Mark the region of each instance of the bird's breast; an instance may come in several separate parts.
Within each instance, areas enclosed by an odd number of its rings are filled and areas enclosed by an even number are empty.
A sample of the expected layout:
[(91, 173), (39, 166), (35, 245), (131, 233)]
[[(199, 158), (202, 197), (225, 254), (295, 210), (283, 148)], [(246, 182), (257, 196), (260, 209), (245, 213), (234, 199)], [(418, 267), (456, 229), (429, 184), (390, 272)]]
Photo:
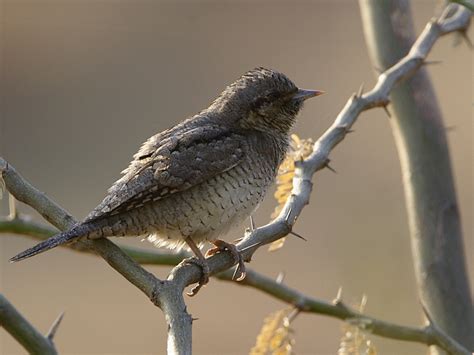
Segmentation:
[(231, 228), (242, 223), (258, 206), (272, 182), (275, 174), (275, 168), (266, 160), (255, 156), (247, 159), (241, 164), (202, 183), (178, 194), (170, 198), (163, 199), (146, 206), (146, 215), (153, 219), (150, 232), (156, 232), (155, 241), (181, 240), (189, 236), (197, 243), (207, 240), (214, 240), (224, 234)]

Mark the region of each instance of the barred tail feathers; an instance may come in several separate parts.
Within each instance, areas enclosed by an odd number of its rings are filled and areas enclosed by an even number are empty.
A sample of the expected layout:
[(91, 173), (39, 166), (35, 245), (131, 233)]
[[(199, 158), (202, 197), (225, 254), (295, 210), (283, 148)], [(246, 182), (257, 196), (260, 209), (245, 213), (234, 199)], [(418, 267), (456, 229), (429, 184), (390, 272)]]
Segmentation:
[(11, 258), (9, 262), (15, 262), (20, 261), (44, 252), (58, 246), (72, 242), (74, 240), (87, 235), (88, 228), (84, 224), (80, 224), (75, 226), (69, 230), (58, 234), (28, 249)]

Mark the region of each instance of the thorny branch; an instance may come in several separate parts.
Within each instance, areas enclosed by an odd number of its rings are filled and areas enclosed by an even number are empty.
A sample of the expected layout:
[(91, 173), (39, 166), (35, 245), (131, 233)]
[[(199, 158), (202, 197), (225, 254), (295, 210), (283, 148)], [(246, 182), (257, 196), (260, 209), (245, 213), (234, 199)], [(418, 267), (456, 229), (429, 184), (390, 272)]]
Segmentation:
[[(469, 23), (471, 12), (456, 5), (449, 5), (439, 19), (430, 21), (407, 55), (392, 67), (379, 75), (377, 83), (370, 92), (355, 94), (350, 98), (332, 125), (314, 145), (313, 152), (308, 158), (297, 163), (292, 193), (278, 217), (268, 224), (249, 232), (238, 245), (245, 259), (249, 261), (256, 250), (263, 245), (270, 243), (290, 233), (297, 218), (308, 202), (312, 187), (311, 177), (318, 171), (326, 167), (329, 161), (329, 154), (350, 130), (361, 112), (376, 107), (386, 108), (389, 103), (388, 95), (397, 83), (407, 78), (425, 63), (426, 56), (438, 38), (448, 33), (465, 31)], [(145, 270), (119, 248), (107, 239), (81, 242), (79, 249), (91, 249), (105, 259), (108, 263), (147, 295), (165, 314), (170, 330), (168, 336), (168, 351), (183, 354), (191, 353), (191, 328), (192, 320), (186, 309), (182, 294), (185, 287), (198, 281), (200, 277), (200, 269), (194, 265), (181, 263), (175, 267), (166, 280), (160, 280)], [(420, 329), (390, 324), (358, 313), (350, 309), (339, 300), (334, 305), (312, 299), (298, 292), (254, 272), (248, 272), (247, 278), (241, 284), (258, 288), (271, 295), (294, 305), (303, 312), (311, 312), (324, 314), (347, 320), (354, 320), (357, 325), (379, 335), (402, 340), (415, 341), (427, 344), (436, 344), (454, 354), (469, 354), (469, 352), (432, 324)], [(70, 215), (27, 182), (10, 166), (0, 157), (0, 171), (8, 190), (19, 200), (36, 209), (43, 217), (62, 231), (75, 223)], [(228, 253), (219, 253), (209, 259), (210, 274), (216, 274), (231, 267), (235, 261)], [(148, 260), (153, 257), (147, 255)]]
[[(399, 340), (423, 343), (427, 345), (439, 345), (454, 354), (470, 354), (454, 340), (439, 330), (437, 326), (431, 322), (423, 328), (410, 327), (398, 325), (380, 320), (357, 312), (351, 309), (342, 302), (341, 293), (336, 297), (335, 301), (331, 303), (309, 297), (285, 285), (281, 281), (264, 276), (253, 270), (247, 268), (247, 276), (243, 281), (235, 283), (238, 285), (252, 287), (280, 300), (292, 305), (302, 312), (326, 315), (350, 322), (368, 332), (385, 337)], [(56, 233), (54, 228), (24, 218), (20, 214), (16, 218), (0, 217), (0, 233), (11, 233), (25, 235), (38, 239), (44, 239)], [(131, 248), (126, 253), (132, 254), (133, 259), (143, 265), (177, 265), (187, 253), (178, 254), (170, 252), (166, 253), (158, 250), (150, 250)], [(215, 275), (219, 280), (232, 281), (233, 273), (230, 269)], [(92, 252), (88, 249), (75, 249), (77, 251)]]
[(4, 328), (8, 332), (31, 354), (35, 354), (56, 355), (57, 353), (53, 341), (54, 334), (50, 337), (49, 335), (44, 336), (29, 323), (1, 293), (0, 296), (0, 326)]
[[(390, 110), (394, 116), (389, 123), (398, 157), (403, 188), (408, 231), (407, 236), (410, 240), (415, 280), (419, 299), (427, 308), (438, 326), (470, 350), (474, 351), (474, 312), (465, 255), (463, 236), (449, 149), (440, 106), (427, 70), (423, 68), (392, 90), (390, 96), (391, 101)], [(383, 68), (387, 68), (408, 52), (416, 38), (409, 0), (359, 0), (362, 21), (368, 52), (372, 65)], [(430, 354), (445, 353), (436, 347), (430, 347)], [(456, 41), (467, 38), (458, 33)], [(402, 25), (399, 21), (403, 16)]]

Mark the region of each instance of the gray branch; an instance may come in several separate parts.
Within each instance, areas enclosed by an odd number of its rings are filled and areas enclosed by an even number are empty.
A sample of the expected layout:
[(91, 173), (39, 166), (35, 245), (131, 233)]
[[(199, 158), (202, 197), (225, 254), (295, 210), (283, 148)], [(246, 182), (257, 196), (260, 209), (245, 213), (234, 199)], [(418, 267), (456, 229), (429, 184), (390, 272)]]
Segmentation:
[[(250, 260), (255, 251), (260, 247), (287, 235), (304, 207), (309, 201), (312, 185), (311, 179), (315, 172), (324, 168), (329, 163), (329, 154), (345, 137), (361, 112), (376, 107), (385, 107), (389, 101), (388, 96), (396, 84), (407, 78), (422, 66), (428, 52), (439, 37), (450, 32), (464, 30), (469, 24), (469, 14), (466, 10), (457, 12), (452, 16), (448, 16), (447, 8), (440, 19), (429, 24), (413, 47), (409, 54), (392, 67), (380, 75), (374, 88), (366, 94), (354, 94), (339, 114), (334, 123), (314, 145), (312, 154), (306, 159), (297, 163), (292, 193), (278, 217), (270, 223), (249, 233), (238, 245), (245, 259)], [(192, 320), (187, 312), (182, 294), (185, 287), (199, 280), (201, 271), (197, 266), (181, 263), (174, 268), (166, 280), (160, 280), (145, 270), (113, 243), (106, 239), (81, 242), (84, 247), (95, 251), (128, 280), (141, 290), (158, 306), (163, 310), (169, 327), (168, 340), (168, 353), (191, 354)], [(10, 166), (0, 157), (0, 172), (7, 188), (16, 198), (34, 208), (49, 221), (61, 230), (67, 229), (75, 223), (72, 217), (46, 196), (27, 182)], [(219, 253), (208, 259), (211, 274), (219, 273), (231, 267), (235, 262), (229, 253)], [(419, 340), (425, 343), (433, 342), (450, 350), (456, 349), (452, 339), (444, 343), (439, 340), (439, 335), (429, 335), (433, 328), (429, 326), (428, 330), (416, 330)], [(333, 315), (343, 319), (357, 318), (360, 316), (340, 303), (332, 306)], [(386, 323), (360, 315), (361, 319), (373, 321), (371, 330), (377, 329), (377, 334), (387, 336), (393, 329), (383, 327)], [(305, 301), (310, 299), (298, 297), (293, 304), (307, 312)], [(397, 339), (402, 339), (403, 330), (417, 329), (398, 326), (394, 326), (399, 330)], [(466, 354), (461, 346), (454, 354)], [(248, 276), (246, 283), (250, 284), (253, 276)], [(279, 293), (280, 297), (285, 297), (285, 293)], [(406, 335), (403, 340), (409, 340)]]
[[(462, 231), (446, 135), (441, 111), (427, 71), (421, 69), (414, 76), (391, 92), (391, 107), (394, 114), (390, 122), (400, 161), (412, 250), (414, 268), (420, 300), (424, 304), (438, 326), (472, 351), (474, 347), (474, 313), (464, 252)], [(438, 33), (456, 28), (458, 20), (470, 21), (471, 12), (461, 6), (451, 4), (439, 20), (434, 20), (428, 25), (420, 38), (415, 42), (414, 27), (411, 19), (410, 2), (406, 0), (360, 0), (364, 28), (371, 59), (375, 66), (384, 68), (395, 62), (415, 43), (409, 54), (415, 57), (421, 57), (435, 41), (434, 37), (424, 35), (430, 33)], [(400, 21), (404, 23), (402, 31)]]
[[(470, 12), (465, 9), (460, 9), (452, 14), (452, 5), (447, 7), (440, 18), (427, 24), (424, 30), (407, 55), (380, 75), (374, 88), (365, 94), (355, 94), (351, 97), (337, 117), (333, 124), (314, 145), (312, 154), (305, 160), (297, 162), (296, 166), (292, 192), (278, 217), (268, 224), (256, 229), (245, 237), (238, 245), (244, 257), (249, 261), (254, 253), (261, 246), (272, 242), (288, 234), (305, 205), (308, 204), (312, 187), (311, 179), (315, 172), (322, 169), (328, 164), (330, 152), (342, 141), (353, 125), (361, 112), (376, 107), (384, 107), (388, 105), (390, 92), (398, 83), (408, 78), (422, 66), (427, 55), (438, 38), (450, 32), (465, 30), (469, 24)], [(185, 264), (176, 267), (172, 272), (172, 277), (185, 280), (184, 284), (188, 285), (198, 281), (200, 276), (200, 270), (197, 266)], [(233, 265), (232, 256), (221, 252), (208, 260), (211, 274), (222, 271)]]
[[(73, 226), (76, 222), (70, 214), (63, 209), (46, 195), (34, 187), (26, 180), (10, 165), (0, 156), (0, 175), (5, 183), (7, 190), (18, 200), (32, 207), (54, 226), (61, 230), (66, 230)], [(106, 238), (98, 240), (86, 240), (78, 242), (78, 248), (85, 248), (90, 249), (97, 253), (108, 263), (129, 281), (150, 297), (154, 289), (154, 284), (161, 281), (144, 269), (137, 263), (124, 253), (122, 250)]]
[[(0, 217), (0, 233), (6, 233), (17, 234), (31, 237), (37, 240), (44, 240), (57, 234), (59, 230), (48, 225), (34, 221), (29, 216), (25, 216), (18, 214), (14, 217)], [(184, 251), (176, 253), (157, 249), (151, 250), (143, 248), (138, 248), (119, 244), (120, 249), (133, 259), (139, 264), (166, 265), (175, 266), (185, 258), (192, 256)], [(75, 244), (62, 245), (62, 247), (66, 247), (75, 251), (96, 254), (93, 250), (80, 243), (73, 243)]]
[[(166, 299), (171, 300), (166, 306), (166, 311), (172, 311), (176, 314), (187, 314), (185, 308), (179, 307), (179, 297), (184, 302), (182, 294), (178, 297), (174, 291), (169, 287), (168, 282), (163, 282), (147, 271), (117, 246), (106, 238), (97, 240), (87, 240), (78, 242), (78, 249), (88, 249), (93, 251), (99, 255), (111, 266), (123, 276), (148, 296), (153, 303), (163, 309), (165, 305), (159, 301)], [(48, 221), (59, 229), (64, 230), (77, 223), (68, 213), (46, 195), (38, 190), (27, 181), (10, 165), (5, 160), (0, 157), (0, 175), (3, 180), (8, 191), (18, 200), (32, 207), (37, 211)], [(174, 321), (173, 326), (168, 322), (169, 330), (169, 338), (176, 338), (171, 336), (177, 327), (175, 317), (166, 316), (167, 321)], [(173, 352), (173, 348), (168, 348), (169, 353), (189, 354), (180, 348)], [(171, 292), (176, 297), (170, 297)], [(44, 234), (44, 227), (42, 231)]]
[[(279, 282), (247, 268), (247, 275), (244, 280), (235, 284), (257, 289), (275, 298), (294, 306), (302, 312), (326, 315), (350, 322), (364, 330), (383, 337), (399, 340), (422, 343), (428, 345), (437, 345), (449, 351), (453, 354), (469, 354), (469, 352), (451, 338), (444, 333), (432, 322), (427, 326), (423, 328), (410, 327), (394, 324), (361, 314), (349, 308), (338, 298), (336, 302), (330, 303), (312, 298)], [(18, 214), (15, 218), (6, 217), (0, 218), (0, 234), (11, 233), (25, 235), (38, 239), (45, 239), (55, 234), (57, 230), (53, 228), (25, 218)], [(125, 252), (130, 255), (136, 261), (142, 264), (163, 265), (177, 265), (187, 253), (178, 254), (156, 250), (151, 251), (143, 249), (123, 247)], [(191, 342), (180, 345), (174, 344), (180, 339), (184, 339), (182, 334), (174, 333), (168, 337), (170, 343), (168, 349), (182, 348)], [(233, 282), (233, 273), (230, 269), (215, 275), (218, 279)], [(172, 313), (184, 317), (181, 321), (189, 327), (192, 321), (186, 312)], [(90, 249), (82, 248), (76, 248), (72, 245), (68, 247), (81, 252), (94, 253)], [(181, 307), (186, 308), (181, 298), (177, 298), (181, 304), (176, 304), (177, 308)], [(174, 323), (174, 319), (167, 319), (168, 324)], [(177, 328), (185, 333), (189, 332), (184, 328)], [(167, 283), (165, 287), (170, 287), (171, 283)], [(167, 295), (172, 296), (172, 291)]]
[(404, 326), (380, 320), (360, 313), (349, 308), (342, 300), (340, 295), (331, 303), (326, 302), (309, 297), (296, 290), (267, 277), (254, 272), (250, 271), (245, 279), (240, 284), (258, 289), (265, 293), (284, 301), (292, 305), (302, 312), (321, 314), (341, 319), (355, 325), (363, 330), (373, 334), (388, 338), (405, 341), (423, 343), (427, 345), (437, 345), (443, 348), (451, 354), (468, 355), (472, 354), (461, 345), (438, 328), (435, 324), (430, 322), (426, 327), (420, 328)]
[(44, 336), (26, 320), (4, 296), (0, 293), (0, 326), (2, 327), (18, 341), (30, 354), (35, 354), (56, 355), (57, 352), (51, 338), (47, 336)]

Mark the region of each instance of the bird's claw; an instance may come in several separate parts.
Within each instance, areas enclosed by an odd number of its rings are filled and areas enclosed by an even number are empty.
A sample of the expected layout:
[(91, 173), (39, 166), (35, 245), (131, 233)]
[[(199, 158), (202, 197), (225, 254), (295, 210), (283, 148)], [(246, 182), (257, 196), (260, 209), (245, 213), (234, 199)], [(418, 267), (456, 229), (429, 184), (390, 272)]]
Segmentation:
[[(246, 276), (246, 268), (243, 257), (240, 252), (235, 245), (218, 239), (212, 243), (216, 246), (206, 251), (206, 257), (209, 257), (217, 253), (227, 250), (230, 252), (234, 259), (237, 264), (235, 271), (233, 275), (232, 279), (238, 281), (242, 281)], [(236, 277), (239, 272), (241, 273), (236, 279)]]
[(191, 257), (184, 260), (185, 263), (192, 264), (196, 265), (200, 267), (202, 272), (201, 277), (197, 285), (193, 287), (190, 291), (191, 292), (187, 292), (187, 295), (191, 297), (195, 296), (203, 286), (207, 284), (209, 281), (210, 270), (208, 265), (206, 261), (195, 257)]

